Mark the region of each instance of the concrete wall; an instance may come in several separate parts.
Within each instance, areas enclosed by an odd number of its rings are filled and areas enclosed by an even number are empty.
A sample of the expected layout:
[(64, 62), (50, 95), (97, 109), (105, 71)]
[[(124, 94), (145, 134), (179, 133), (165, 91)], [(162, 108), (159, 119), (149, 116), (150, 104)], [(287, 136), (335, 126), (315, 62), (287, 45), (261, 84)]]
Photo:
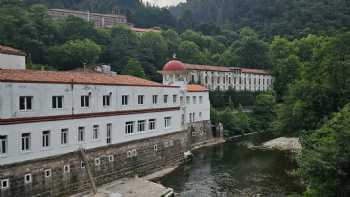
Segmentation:
[[(148, 87), (124, 86), (79, 85), (61, 84), (12, 83), (8, 83), (0, 82), (0, 118), (4, 119), (8, 118), (31, 117), (58, 115), (102, 112), (126, 110), (132, 110), (149, 109), (171, 107), (179, 107), (180, 103), (178, 99), (176, 103), (173, 104), (172, 95), (180, 95), (180, 88)], [(33, 96), (33, 110), (23, 111), (19, 110), (19, 96)], [(52, 96), (64, 96), (64, 105), (63, 109), (52, 109)], [(82, 95), (89, 95), (90, 92), (90, 107), (86, 108), (81, 107), (81, 103), (80, 100)], [(106, 107), (103, 106), (103, 95), (108, 95), (111, 94), (111, 105)], [(122, 106), (122, 95), (129, 95), (129, 102), (127, 106)], [(145, 95), (145, 103), (142, 105), (138, 105), (137, 100), (138, 95)], [(152, 95), (158, 95), (158, 103), (153, 105), (152, 101)], [(163, 96), (168, 94), (168, 103), (163, 103)]]
[(0, 53), (0, 69), (25, 69), (26, 67), (25, 60), (25, 56), (20, 56), (16, 55), (6, 54)]

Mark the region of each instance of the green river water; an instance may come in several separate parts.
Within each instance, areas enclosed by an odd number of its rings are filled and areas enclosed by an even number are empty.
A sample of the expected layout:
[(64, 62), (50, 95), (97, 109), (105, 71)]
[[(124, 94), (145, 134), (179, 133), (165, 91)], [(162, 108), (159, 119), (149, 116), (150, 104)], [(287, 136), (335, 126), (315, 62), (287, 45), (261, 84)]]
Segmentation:
[(223, 144), (208, 147), (193, 151), (194, 156), (192, 161), (187, 163), (159, 180), (157, 181), (165, 186), (173, 188), (179, 196), (194, 197), (219, 197), (242, 196), (286, 196), (293, 193), (300, 193), (305, 189), (300, 185), (300, 181), (290, 173), (296, 168), (296, 164), (288, 153), (280, 151), (252, 150), (246, 147), (247, 144), (256, 143), (254, 139), (240, 142), (227, 142)]

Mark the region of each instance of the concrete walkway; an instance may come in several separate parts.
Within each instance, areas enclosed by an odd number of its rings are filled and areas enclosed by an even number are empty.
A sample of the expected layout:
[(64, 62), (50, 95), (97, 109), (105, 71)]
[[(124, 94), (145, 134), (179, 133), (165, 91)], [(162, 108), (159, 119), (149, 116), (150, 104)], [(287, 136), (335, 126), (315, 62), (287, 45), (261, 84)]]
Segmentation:
[(161, 185), (147, 180), (143, 178), (124, 178), (102, 186), (98, 188), (98, 193), (94, 195), (90, 193), (83, 193), (71, 196), (74, 197), (159, 197), (163, 196), (165, 197), (173, 195), (173, 189), (165, 187)]

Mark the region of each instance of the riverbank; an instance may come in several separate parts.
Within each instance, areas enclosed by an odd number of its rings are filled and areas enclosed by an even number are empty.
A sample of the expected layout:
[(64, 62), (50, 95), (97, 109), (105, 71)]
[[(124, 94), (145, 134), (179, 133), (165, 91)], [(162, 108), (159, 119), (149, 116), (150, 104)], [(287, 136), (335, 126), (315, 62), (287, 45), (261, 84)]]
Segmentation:
[(302, 149), (301, 142), (300, 144), (299, 138), (295, 137), (278, 137), (280, 138), (276, 138), (263, 143), (262, 144), (261, 146), (253, 147), (255, 148), (266, 149), (270, 150), (274, 150), (289, 151), (295, 153), (299, 153)]

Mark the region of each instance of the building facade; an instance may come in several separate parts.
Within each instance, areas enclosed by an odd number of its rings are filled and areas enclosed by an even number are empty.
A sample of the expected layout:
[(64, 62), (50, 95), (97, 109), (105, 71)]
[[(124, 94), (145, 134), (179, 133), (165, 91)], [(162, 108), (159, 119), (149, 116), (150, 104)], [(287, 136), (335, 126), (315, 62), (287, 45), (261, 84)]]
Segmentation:
[(78, 17), (84, 20), (91, 22), (95, 24), (95, 27), (100, 28), (111, 27), (115, 25), (122, 24), (128, 24), (126, 16), (122, 15), (103, 14), (97, 13), (88, 12), (71, 10), (63, 9), (49, 9), (48, 12), (49, 16), (53, 18), (54, 19), (61, 19), (65, 18), (69, 16), (73, 16)]
[(23, 52), (19, 50), (6, 46), (4, 46), (0, 45), (0, 69), (25, 69), (26, 67), (25, 62), (26, 54)]
[(90, 187), (88, 172), (92, 173), (94, 182), (98, 185), (104, 184), (125, 176), (142, 175), (182, 162), (184, 158), (184, 152), (190, 150), (193, 145), (213, 139), (216, 135), (211, 132), (210, 115), (210, 106), (208, 89), (202, 86), (188, 84), (181, 81), (175, 81), (173, 85), (162, 84), (134, 77), (112, 73), (84, 72), (61, 72), (12, 69), (0, 69), (0, 196), (64, 196), (86, 190)]
[(204, 86), (210, 90), (224, 90), (233, 89), (239, 91), (250, 91), (254, 92), (259, 91), (267, 91), (272, 89), (273, 81), (273, 77), (267, 70), (245, 68), (212, 66), (204, 65), (187, 64), (177, 60), (173, 60), (168, 62), (160, 72), (163, 77), (163, 84), (174, 84), (174, 81), (182, 80), (185, 83), (195, 84), (199, 84)]

